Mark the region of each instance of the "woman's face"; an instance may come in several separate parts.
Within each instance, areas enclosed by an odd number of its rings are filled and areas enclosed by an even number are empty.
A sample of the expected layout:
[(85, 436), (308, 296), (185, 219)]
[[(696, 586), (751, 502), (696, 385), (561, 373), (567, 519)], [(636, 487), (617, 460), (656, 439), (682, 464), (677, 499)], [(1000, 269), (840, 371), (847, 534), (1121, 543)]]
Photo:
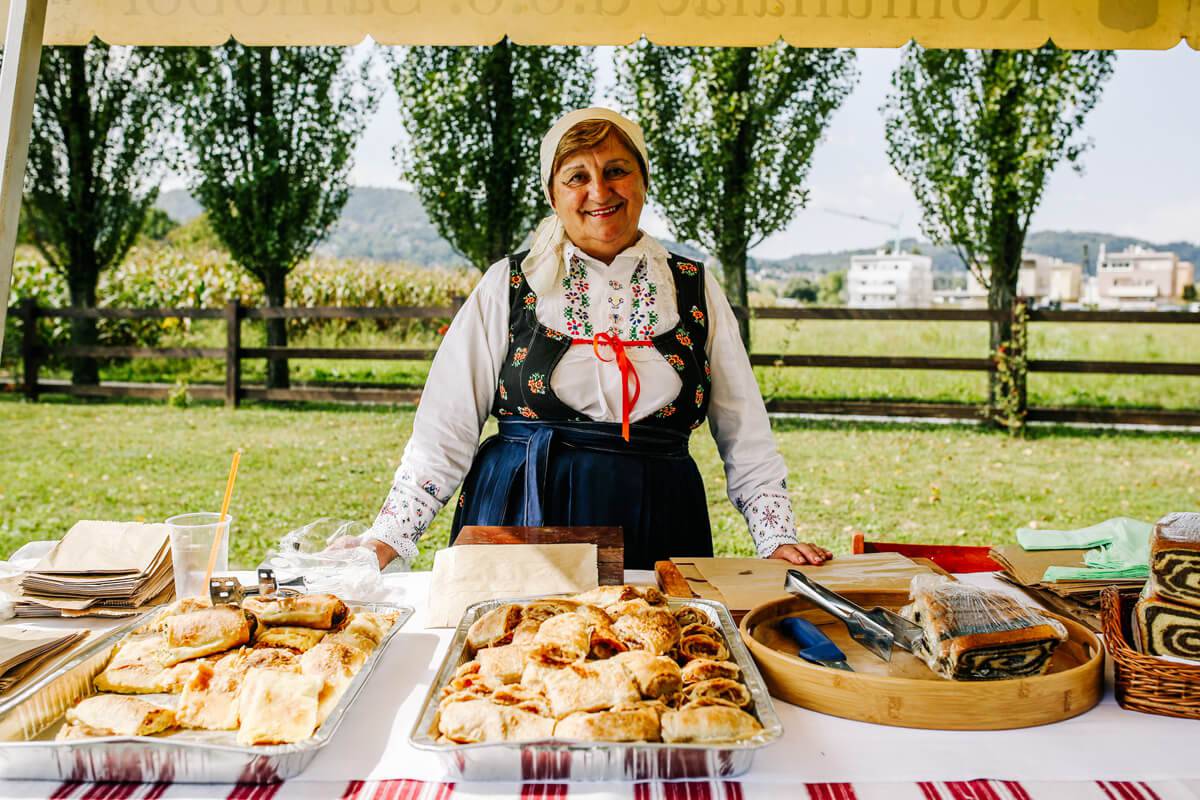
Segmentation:
[(645, 198), (645, 185), (635, 154), (614, 134), (610, 133), (596, 148), (573, 154), (565, 159), (551, 179), (551, 195), (553, 206), (572, 242), (593, 257), (608, 263), (618, 254), (636, 242), (639, 235), (639, 221)]

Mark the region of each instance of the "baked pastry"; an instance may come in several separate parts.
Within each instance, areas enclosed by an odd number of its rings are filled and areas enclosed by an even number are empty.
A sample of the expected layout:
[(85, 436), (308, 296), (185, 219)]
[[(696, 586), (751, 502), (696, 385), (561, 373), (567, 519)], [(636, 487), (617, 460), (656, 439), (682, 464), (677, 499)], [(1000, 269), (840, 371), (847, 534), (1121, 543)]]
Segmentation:
[(614, 629), (608, 623), (601, 623), (593, 626), (589, 636), (589, 657), (597, 659), (607, 659), (628, 649)]
[(558, 721), (554, 729), (554, 737), (586, 741), (631, 742), (643, 741), (652, 742), (660, 740), (660, 726), (659, 715), (648, 705), (637, 705), (629, 707), (589, 713), (574, 713)]
[(692, 606), (686, 606), (675, 611), (676, 618), (682, 629), (683, 628), (693, 624), (710, 624), (710, 619), (703, 611), (696, 607)]
[(479, 651), (476, 656), (479, 666), (479, 674), (493, 679), (503, 684), (514, 684), (520, 681), (525, 665), (524, 651), (521, 645), (514, 643), (495, 647), (485, 648)]
[(300, 657), (300, 669), (304, 674), (322, 681), (318, 695), (317, 726), (324, 722), (365, 661), (367, 654), (360, 650), (336, 641), (326, 641), (314, 647)]
[(914, 654), (926, 661), (935, 673), (953, 680), (987, 680), (1041, 675), (1048, 669), (1055, 648), (1068, 637), (1061, 623), (1022, 603), (1006, 593), (988, 590), (935, 575), (920, 575), (913, 578), (910, 590), (912, 603), (901, 612), (924, 629), (924, 637), (914, 649)]
[(309, 628), (286, 626), (278, 627), (262, 627), (257, 631), (254, 642), (255, 648), (286, 648), (298, 653), (302, 653), (312, 648), (326, 635), (326, 631)]
[(149, 633), (130, 637), (121, 641), (105, 669), (93, 681), (98, 691), (128, 694), (143, 694), (177, 692), (190, 675), (192, 667), (186, 663), (167, 667), (167, 642), (161, 633)]
[(520, 620), (540, 623), (554, 616), (575, 611), (583, 604), (571, 599), (561, 598), (545, 598), (527, 603), (521, 609)]
[(551, 716), (549, 702), (543, 693), (539, 690), (524, 686), (520, 684), (513, 684), (504, 686), (494, 691), (490, 696), (490, 700), (496, 704), (515, 707), (519, 709), (544, 716)]
[(380, 644), (388, 632), (399, 618), (397, 612), (356, 612), (350, 616), (342, 630), (369, 639), (376, 647)]
[(729, 657), (729, 652), (722, 638), (702, 633), (682, 637), (679, 643), (678, 654), (680, 660), (686, 663), (696, 659), (701, 659), (715, 661), (726, 661)]
[(1136, 643), (1140, 652), (1154, 656), (1167, 656), (1200, 662), (1200, 607), (1186, 605), (1151, 595), (1141, 599), (1136, 603), (1133, 614)]
[(184, 685), (176, 713), (179, 724), (185, 727), (209, 730), (234, 730), (239, 726), (238, 698), (243, 678), (250, 669), (270, 669), (296, 673), (300, 669), (298, 657), (291, 650), (280, 648), (258, 648), (251, 650), (239, 650), (226, 655), (215, 662), (199, 661), (190, 680)]
[(1150, 581), (1149, 592), (1161, 600), (1200, 607), (1200, 512), (1175, 512), (1162, 517), (1155, 525), (1151, 539), (1150, 554)]
[(145, 736), (161, 732), (175, 726), (175, 715), (173, 711), (132, 696), (111, 694), (98, 694), (84, 699), (67, 711), (65, 717), (68, 724), (95, 731), (101, 731), (100, 735)]
[(676, 743), (716, 743), (737, 741), (752, 737), (761, 730), (761, 726), (753, 716), (739, 708), (723, 705), (708, 705), (704, 706), (688, 706), (678, 710), (666, 710), (661, 717), (661, 734), (663, 742)]
[(571, 596), (574, 601), (604, 608), (619, 602), (631, 600), (644, 600), (641, 592), (635, 587), (631, 585), (604, 585), (588, 591)]
[(629, 649), (643, 650), (659, 655), (665, 654), (676, 646), (680, 638), (680, 627), (674, 615), (668, 609), (651, 607), (647, 610), (622, 616), (613, 625), (613, 629)]
[(732, 661), (719, 661), (703, 658), (697, 658), (687, 662), (683, 667), (681, 673), (682, 682), (684, 686), (718, 678), (724, 678), (736, 680), (740, 677), (740, 667)]
[(272, 669), (254, 668), (246, 673), (239, 695), (238, 709), (239, 726), (236, 738), (238, 744), (245, 746), (298, 742), (311, 736), (316, 727), (321, 681), (308, 675)]
[(716, 678), (691, 684), (683, 692), (684, 704), (691, 704), (696, 703), (704, 705), (722, 704), (737, 707), (744, 707), (750, 704), (751, 696), (747, 687), (735, 680), (726, 678)]
[(542, 687), (554, 717), (561, 718), (575, 712), (589, 712), (607, 709), (621, 704), (637, 702), (642, 698), (638, 687), (630, 673), (618, 663), (609, 660), (579, 664), (573, 664), (546, 674), (542, 679)]
[(467, 642), (470, 647), (476, 650), (504, 643), (508, 641), (522, 617), (522, 607), (517, 604), (508, 604), (497, 607), (486, 613), (474, 622), (467, 631)]
[(556, 720), (510, 706), (500, 706), (486, 699), (471, 699), (446, 705), (438, 714), (438, 732), (455, 743), (475, 743), (489, 741), (508, 741), (545, 739), (552, 736)]
[(632, 676), (642, 697), (652, 699), (671, 697), (681, 690), (682, 683), (681, 670), (674, 660), (665, 656), (657, 656), (644, 650), (633, 650), (615, 655), (611, 660), (625, 668)]
[(264, 624), (271, 626), (291, 626), (327, 630), (339, 626), (349, 616), (349, 610), (345, 603), (334, 595), (318, 594), (281, 595), (276, 594), (266, 598), (254, 596), (244, 599), (242, 607), (253, 614)]
[(163, 664), (169, 666), (188, 660), (225, 651), (249, 642), (255, 625), (255, 618), (235, 606), (221, 605), (169, 616), (164, 621), (164, 630), (167, 647)]
[(565, 665), (585, 659), (591, 650), (591, 634), (594, 624), (586, 617), (576, 612), (569, 612), (552, 617), (541, 624), (534, 638), (534, 644), (530, 654), (533, 659), (549, 665)]

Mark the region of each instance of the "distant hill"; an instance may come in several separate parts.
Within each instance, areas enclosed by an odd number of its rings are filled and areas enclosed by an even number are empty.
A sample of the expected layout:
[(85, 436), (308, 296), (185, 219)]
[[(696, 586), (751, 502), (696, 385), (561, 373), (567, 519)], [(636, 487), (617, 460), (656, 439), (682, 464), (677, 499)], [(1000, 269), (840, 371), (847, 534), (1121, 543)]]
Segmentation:
[[(467, 263), (436, 231), (413, 193), (402, 189), (354, 187), (339, 222), (317, 251), (330, 256), (409, 262), (432, 266), (461, 266)], [(1039, 231), (1027, 236), (1026, 250), (1079, 263), (1083, 262), (1083, 247), (1087, 246), (1088, 273), (1094, 273), (1096, 257), (1102, 242), (1109, 251), (1122, 250), (1134, 245), (1175, 252), (1180, 258), (1200, 265), (1200, 244), (1185, 242), (1161, 244), (1099, 232)], [(782, 259), (751, 259), (751, 271), (759, 273), (829, 272), (848, 268), (851, 255), (875, 253), (875, 247), (824, 253), (801, 253)], [(931, 255), (935, 272), (957, 272), (965, 269), (953, 248), (936, 246), (909, 238), (902, 241), (903, 249)], [(184, 189), (161, 193), (156, 205), (178, 222), (187, 222), (201, 213), (201, 207)], [(707, 255), (693, 246), (668, 240), (663, 242), (668, 249), (691, 258), (705, 259)]]

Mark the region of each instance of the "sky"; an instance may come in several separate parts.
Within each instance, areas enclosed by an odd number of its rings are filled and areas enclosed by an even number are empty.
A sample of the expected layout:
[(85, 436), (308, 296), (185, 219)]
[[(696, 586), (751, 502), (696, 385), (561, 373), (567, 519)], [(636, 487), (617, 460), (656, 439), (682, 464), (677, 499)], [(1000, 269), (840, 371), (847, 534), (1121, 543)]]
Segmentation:
[[(1051, 229), (1100, 231), (1162, 243), (1181, 240), (1200, 243), (1200, 53), (1183, 44), (1170, 51), (1123, 51), (1096, 107), (1087, 119), (1085, 133), (1095, 144), (1083, 157), (1084, 175), (1062, 166), (1052, 176), (1042, 203), (1032, 220), (1031, 231)], [(903, 236), (918, 236), (921, 213), (904, 180), (891, 168), (886, 155), (882, 118), (879, 110), (890, 87), (890, 76), (899, 61), (899, 49), (862, 49), (858, 51), (859, 83), (833, 118), (814, 156), (808, 180), (809, 201), (786, 229), (768, 238), (751, 252), (758, 258), (781, 258), (800, 252), (811, 253), (877, 246), (892, 237), (897, 220)], [(403, 187), (391, 152), (403, 135), (395, 94), (389, 86), (357, 149), (351, 182), (363, 186)], [(607, 98), (614, 80), (612, 48), (597, 48), (598, 102)], [(653, 235), (670, 236), (669, 226), (651, 210), (642, 224)], [(889, 224), (875, 224), (831, 213), (828, 209), (876, 218)]]

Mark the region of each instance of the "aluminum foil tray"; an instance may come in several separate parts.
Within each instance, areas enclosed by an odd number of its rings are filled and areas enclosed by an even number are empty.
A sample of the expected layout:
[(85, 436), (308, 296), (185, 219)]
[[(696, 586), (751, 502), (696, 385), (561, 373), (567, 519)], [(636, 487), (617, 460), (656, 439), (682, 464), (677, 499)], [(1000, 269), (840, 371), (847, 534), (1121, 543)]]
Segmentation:
[(467, 660), (466, 631), (478, 617), (505, 603), (525, 601), (508, 599), (480, 602), (466, 608), (409, 738), (414, 747), (438, 755), (449, 775), (465, 781), (553, 782), (578, 781), (628, 781), (727, 778), (743, 774), (750, 768), (755, 752), (781, 738), (782, 727), (763, 679), (742, 640), (726, 606), (704, 599), (670, 600), (668, 605), (674, 610), (687, 606), (701, 610), (724, 636), (753, 699), (747, 710), (758, 718), (764, 729), (755, 737), (739, 742), (714, 745), (651, 743), (574, 743), (565, 741), (505, 742), (458, 745), (438, 743), (435, 727), (439, 690), (452, 679), (456, 669)]
[[(395, 635), (413, 614), (413, 608), (386, 603), (348, 603), (353, 610), (399, 612), (399, 619), (364, 664), (324, 723), (309, 739), (296, 744), (246, 747), (236, 744), (234, 731), (182, 731), (150, 737), (107, 737), (83, 740), (53, 741), (67, 709), (94, 692), (93, 679), (105, 668), (119, 640), (145, 623), (157, 609), (104, 635), (33, 685), (0, 704), (0, 779), (37, 779), (71, 781), (210, 783), (275, 783), (298, 775), (329, 741)], [(179, 695), (140, 695), (148, 700), (174, 706)]]

